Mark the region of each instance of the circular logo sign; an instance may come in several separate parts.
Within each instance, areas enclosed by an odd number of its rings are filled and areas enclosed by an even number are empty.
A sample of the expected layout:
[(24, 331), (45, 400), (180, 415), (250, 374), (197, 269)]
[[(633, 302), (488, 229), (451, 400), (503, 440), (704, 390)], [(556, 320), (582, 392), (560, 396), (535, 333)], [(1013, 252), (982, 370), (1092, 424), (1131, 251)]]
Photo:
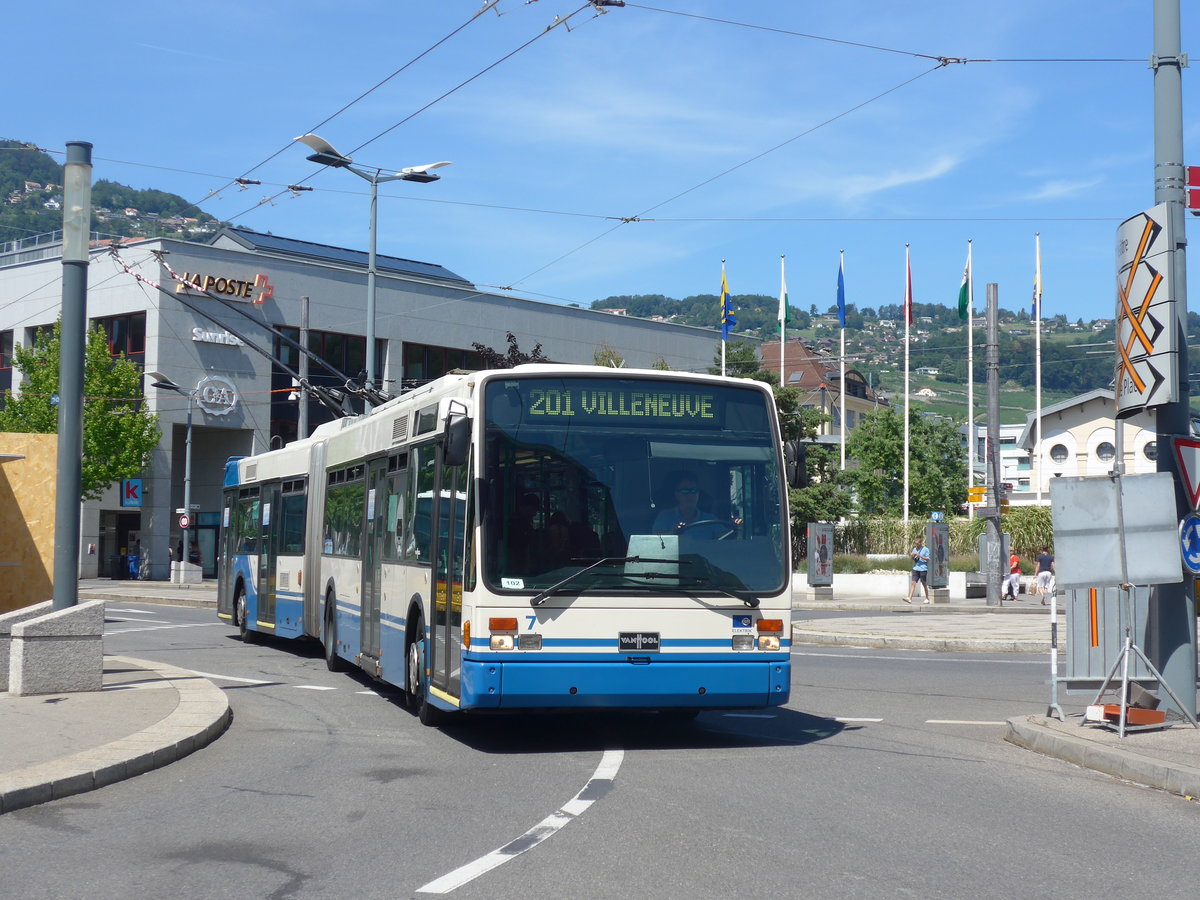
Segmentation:
[(188, 529), (190, 525), (190, 519), (189, 515), (185, 513), (179, 516), (179, 527), (184, 530)]
[(219, 376), (208, 376), (197, 385), (196, 392), (197, 403), (204, 412), (216, 416), (227, 415), (233, 412), (237, 405), (239, 397), (236, 387), (230, 380)]

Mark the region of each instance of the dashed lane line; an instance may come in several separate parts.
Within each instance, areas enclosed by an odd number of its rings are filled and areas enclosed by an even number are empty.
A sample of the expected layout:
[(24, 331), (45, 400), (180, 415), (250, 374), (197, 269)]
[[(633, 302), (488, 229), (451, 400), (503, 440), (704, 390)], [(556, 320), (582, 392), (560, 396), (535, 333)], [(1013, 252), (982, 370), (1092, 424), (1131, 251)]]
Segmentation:
[(608, 749), (604, 753), (596, 770), (580, 792), (569, 802), (519, 837), (505, 845), (417, 889), (416, 893), (441, 894), (449, 893), (545, 841), (583, 813), (597, 800), (610, 790), (623, 760), (624, 751), (620, 749)]

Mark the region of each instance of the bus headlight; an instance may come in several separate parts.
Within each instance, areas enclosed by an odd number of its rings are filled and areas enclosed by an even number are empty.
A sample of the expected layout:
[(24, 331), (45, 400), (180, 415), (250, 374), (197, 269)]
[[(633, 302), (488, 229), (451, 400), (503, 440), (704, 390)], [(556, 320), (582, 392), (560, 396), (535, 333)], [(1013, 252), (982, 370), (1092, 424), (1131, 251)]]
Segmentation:
[(747, 651), (754, 649), (754, 636), (751, 634), (736, 634), (732, 636), (732, 649), (736, 651), (741, 650)]
[(760, 635), (758, 639), (758, 646), (760, 650), (777, 651), (780, 649), (780, 641), (778, 636), (774, 635)]
[(511, 634), (505, 634), (496, 632), (516, 632), (518, 623), (516, 617), (492, 617), (488, 620), (490, 635), (489, 645), (491, 650), (506, 651), (513, 650), (516, 642), (515, 636)]
[(534, 651), (542, 649), (542, 637), (540, 633), (523, 633), (518, 636), (517, 646), (519, 650), (532, 650)]

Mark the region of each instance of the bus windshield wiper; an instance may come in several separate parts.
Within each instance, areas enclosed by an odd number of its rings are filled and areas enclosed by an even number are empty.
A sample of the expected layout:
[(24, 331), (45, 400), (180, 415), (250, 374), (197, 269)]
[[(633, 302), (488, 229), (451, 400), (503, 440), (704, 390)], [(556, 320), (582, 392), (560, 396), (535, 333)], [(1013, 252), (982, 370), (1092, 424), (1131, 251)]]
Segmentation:
[[(569, 575), (559, 582), (541, 591), (533, 596), (530, 601), (532, 606), (540, 605), (550, 596), (576, 580), (581, 576), (603, 565), (611, 563), (629, 563), (633, 562), (648, 563), (665, 563), (680, 564), (680, 560), (670, 559), (658, 559), (638, 556), (626, 557), (607, 557), (599, 559), (587, 566)], [(663, 577), (669, 573), (642, 573), (639, 577)], [(678, 577), (675, 573), (670, 573), (668, 577)]]
[(709, 575), (689, 575), (688, 577), (704, 586), (709, 587), (732, 598), (737, 599), (752, 608), (757, 608), (760, 604), (760, 598), (746, 591), (740, 591), (736, 589), (723, 586)]

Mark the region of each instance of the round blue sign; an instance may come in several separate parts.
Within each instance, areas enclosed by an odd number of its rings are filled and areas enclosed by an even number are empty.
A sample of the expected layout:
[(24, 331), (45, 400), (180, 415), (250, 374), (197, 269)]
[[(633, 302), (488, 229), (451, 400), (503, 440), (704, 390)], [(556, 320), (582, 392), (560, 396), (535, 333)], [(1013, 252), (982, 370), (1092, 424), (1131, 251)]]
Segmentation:
[(1180, 542), (1183, 565), (1192, 575), (1200, 575), (1200, 515), (1191, 512), (1182, 521), (1180, 527)]

